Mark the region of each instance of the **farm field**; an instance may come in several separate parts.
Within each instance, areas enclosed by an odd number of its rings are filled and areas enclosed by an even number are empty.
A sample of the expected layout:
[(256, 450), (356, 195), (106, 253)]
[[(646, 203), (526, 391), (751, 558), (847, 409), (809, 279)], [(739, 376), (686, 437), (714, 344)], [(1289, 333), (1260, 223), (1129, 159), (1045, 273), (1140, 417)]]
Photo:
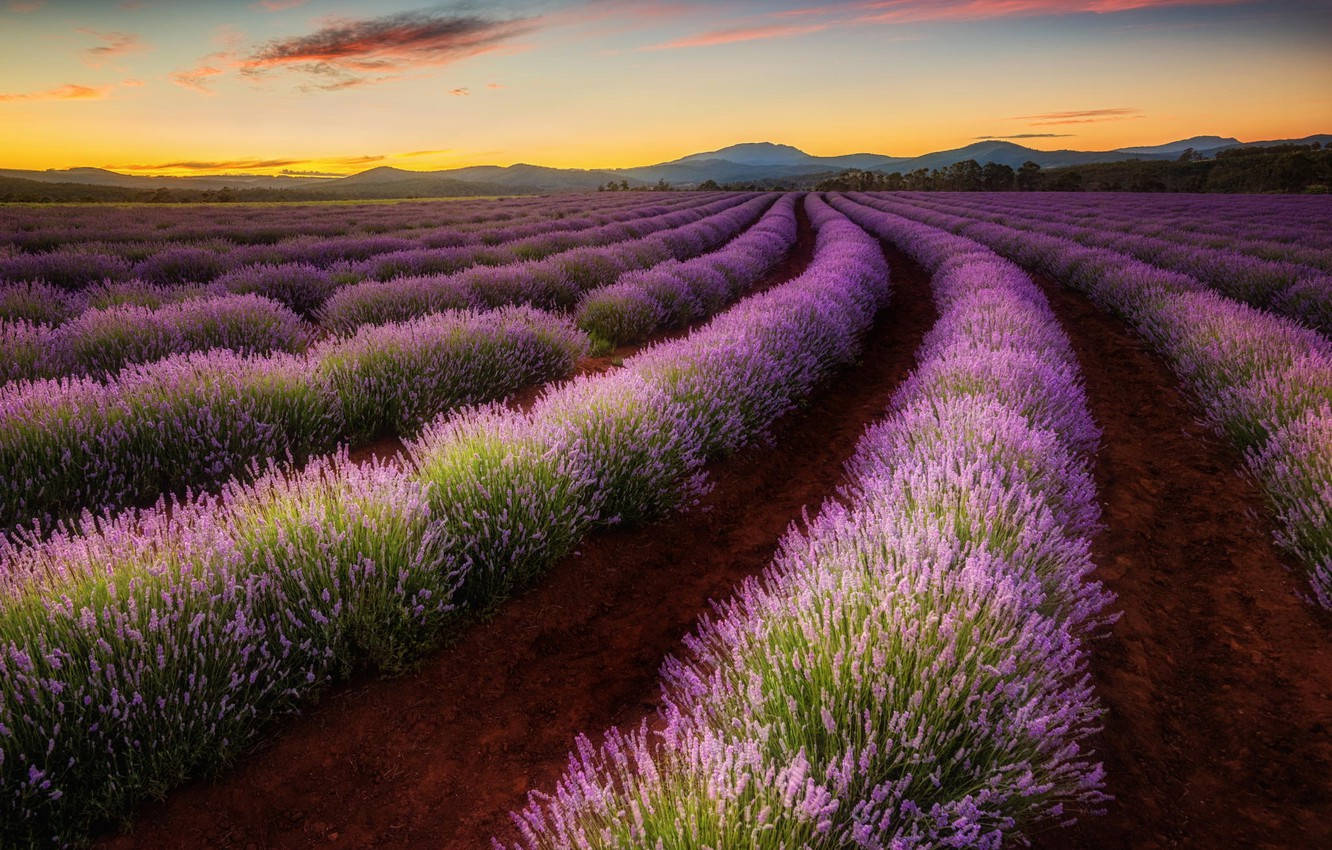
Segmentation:
[(390, 203), (0, 207), (0, 847), (794, 848), (1332, 847), (1332, 200), (1325, 196), (982, 192), (697, 191), (577, 194)]

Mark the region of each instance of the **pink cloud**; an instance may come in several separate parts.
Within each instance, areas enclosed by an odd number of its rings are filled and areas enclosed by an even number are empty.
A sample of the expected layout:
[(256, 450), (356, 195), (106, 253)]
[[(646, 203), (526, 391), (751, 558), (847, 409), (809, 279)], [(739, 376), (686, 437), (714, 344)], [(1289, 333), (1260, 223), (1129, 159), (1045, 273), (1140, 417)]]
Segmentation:
[(714, 30), (645, 48), (653, 50), (710, 46), (766, 39), (792, 37), (815, 32), (827, 29), (830, 25), (821, 23), (805, 25), (777, 25), (723, 29)]
[(301, 6), (308, 2), (308, 0), (260, 0), (258, 2), (251, 4), (251, 8), (260, 8), (272, 12), (283, 11)]
[(44, 0), (8, 0), (7, 5), (7, 10), (19, 13), (26, 13), (35, 11), (41, 8), (44, 4)]
[(75, 84), (68, 84), (55, 88), (38, 92), (16, 93), (0, 93), (0, 102), (67, 100), (92, 100), (105, 98), (112, 91), (113, 86), (87, 86)]
[(449, 93), (454, 96), (470, 96), (470, 90), (466, 87), (452, 88)]
[(958, 20), (978, 20), (1005, 17), (1023, 17), (1087, 13), (1094, 14), (1110, 14), (1141, 9), (1187, 6), (1209, 6), (1232, 5), (1244, 0), (858, 0), (858, 1), (800, 8), (777, 13), (778, 17), (818, 15), (854, 15), (852, 23), (869, 23), (874, 22), (899, 23)]
[(169, 75), (169, 79), (177, 85), (200, 93), (209, 94), (213, 93), (209, 85), (212, 78), (225, 73), (224, 69), (212, 65), (202, 64), (195, 67), (174, 72)]

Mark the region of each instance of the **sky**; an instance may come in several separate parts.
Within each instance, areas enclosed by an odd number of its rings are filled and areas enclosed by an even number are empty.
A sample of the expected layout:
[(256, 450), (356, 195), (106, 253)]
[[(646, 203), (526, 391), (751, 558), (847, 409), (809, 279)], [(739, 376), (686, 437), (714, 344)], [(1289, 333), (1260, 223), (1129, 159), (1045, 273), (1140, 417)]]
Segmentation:
[(906, 156), (963, 146), (981, 138), (1005, 138), (1040, 149), (1102, 150), (1214, 133), (1252, 142), (1332, 131), (1332, 2), (1246, 2), (1239, 0), (792, 0), (788, 2), (696, 2), (692, 0), (510, 0), (489, 3), (319, 0), (103, 0), (0, 0), (0, 168), (102, 167), (135, 174), (348, 174), (383, 165), (419, 170), (524, 162), (560, 167), (620, 167), (648, 164), (745, 141), (778, 141), (820, 156), (864, 152)]

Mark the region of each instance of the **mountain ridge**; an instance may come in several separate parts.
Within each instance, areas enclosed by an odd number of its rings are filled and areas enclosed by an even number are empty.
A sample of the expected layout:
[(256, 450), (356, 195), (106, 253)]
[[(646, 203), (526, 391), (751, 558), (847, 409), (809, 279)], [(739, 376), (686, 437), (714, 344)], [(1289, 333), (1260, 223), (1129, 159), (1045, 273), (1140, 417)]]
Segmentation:
[(1332, 144), (1332, 134), (1317, 134), (1298, 139), (1241, 142), (1232, 137), (1202, 135), (1156, 145), (1126, 147), (1107, 151), (1039, 150), (1001, 139), (985, 139), (957, 148), (907, 158), (869, 152), (817, 157), (791, 145), (769, 142), (744, 142), (651, 165), (608, 169), (555, 168), (524, 163), (507, 166), (483, 165), (431, 171), (415, 171), (382, 165), (344, 177), (246, 175), (242, 174), (176, 177), (130, 175), (95, 167), (38, 170), (0, 169), (0, 176), (40, 182), (141, 189), (297, 189), (336, 197), (364, 191), (378, 198), (395, 189), (416, 195), (445, 194), (462, 186), (472, 195), (482, 188), (495, 193), (537, 193), (593, 190), (609, 182), (627, 182), (632, 188), (664, 182), (685, 188), (711, 181), (721, 184), (789, 180), (852, 169), (888, 172), (942, 168), (972, 158), (982, 165), (993, 162), (1016, 168), (1028, 160), (1049, 168), (1133, 159), (1175, 159), (1188, 148), (1205, 157), (1230, 148), (1286, 144)]

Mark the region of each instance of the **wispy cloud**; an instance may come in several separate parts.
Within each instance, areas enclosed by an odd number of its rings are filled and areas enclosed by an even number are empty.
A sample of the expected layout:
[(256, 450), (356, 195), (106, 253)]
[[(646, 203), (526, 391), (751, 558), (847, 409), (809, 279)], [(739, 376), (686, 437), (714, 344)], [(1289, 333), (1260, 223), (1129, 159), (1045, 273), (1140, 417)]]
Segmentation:
[(91, 36), (101, 41), (100, 45), (88, 48), (84, 52), (85, 56), (92, 64), (99, 65), (106, 59), (146, 49), (145, 45), (137, 34), (120, 32), (101, 32), (86, 28), (79, 28), (78, 32)]
[(1013, 117), (1009, 120), (1025, 121), (1037, 126), (1091, 123), (1142, 118), (1141, 110), (1129, 107), (1116, 107), (1085, 110), (1051, 112)]
[(6, 7), (9, 11), (20, 13), (26, 13), (35, 11), (41, 8), (44, 4), (44, 0), (8, 0)]
[(262, 9), (272, 12), (282, 11), (298, 7), (306, 4), (309, 0), (261, 0), (251, 4), (251, 8)]
[(42, 101), (63, 100), (89, 100), (104, 99), (114, 87), (109, 85), (101, 86), (87, 86), (75, 84), (67, 84), (51, 89), (37, 92), (15, 93), (0, 93), (0, 102)]
[(382, 155), (355, 156), (313, 160), (308, 158), (278, 159), (243, 159), (203, 161), (189, 160), (150, 164), (123, 165), (114, 167), (122, 171), (216, 171), (242, 169), (270, 169), (306, 165), (362, 165), (380, 161), (386, 158)]
[(470, 96), (470, 91), (468, 87), (458, 87), (450, 90), (450, 94), (454, 96)]
[(491, 89), (503, 89), (507, 87), (500, 83), (496, 82), (490, 82), (486, 84), (486, 88)]
[(827, 29), (831, 24), (820, 23), (801, 25), (775, 25), (719, 29), (677, 39), (664, 43), (648, 46), (643, 49), (657, 50), (711, 46), (768, 39), (794, 37)]
[(1025, 17), (1082, 14), (1112, 14), (1143, 9), (1190, 6), (1217, 6), (1237, 4), (1245, 0), (853, 0), (849, 2), (810, 6), (777, 13), (778, 17), (797, 17), (835, 14), (854, 16), (854, 22), (908, 23), (913, 22), (979, 20), (1007, 17)]
[(755, 16), (745, 25), (712, 30), (643, 48), (650, 50), (710, 46), (765, 39), (792, 37), (833, 28), (879, 24), (985, 20), (994, 18), (1062, 15), (1083, 13), (1108, 14), (1155, 7), (1235, 5), (1246, 0), (849, 0), (796, 8)]
[(414, 68), (442, 66), (498, 49), (501, 45), (536, 29), (537, 21), (531, 18), (500, 20), (435, 11), (417, 11), (361, 20), (335, 19), (309, 35), (269, 41), (240, 62), (241, 72), (255, 77), (281, 68), (313, 77), (310, 87), (329, 90), (385, 81)]
[(1004, 135), (1000, 134), (975, 136), (972, 140), (1001, 140), (1024, 139), (1047, 138), (1061, 138), (1072, 137), (1077, 134), (1061, 133), (1020, 133)]
[(214, 78), (225, 73), (224, 68), (208, 64), (201, 64), (191, 68), (173, 72), (167, 76), (175, 84), (190, 90), (205, 94), (213, 94), (209, 84)]
[(398, 157), (417, 157), (442, 154), (451, 153), (453, 149), (436, 149), (434, 150), (424, 150), (414, 151), (397, 154)]

